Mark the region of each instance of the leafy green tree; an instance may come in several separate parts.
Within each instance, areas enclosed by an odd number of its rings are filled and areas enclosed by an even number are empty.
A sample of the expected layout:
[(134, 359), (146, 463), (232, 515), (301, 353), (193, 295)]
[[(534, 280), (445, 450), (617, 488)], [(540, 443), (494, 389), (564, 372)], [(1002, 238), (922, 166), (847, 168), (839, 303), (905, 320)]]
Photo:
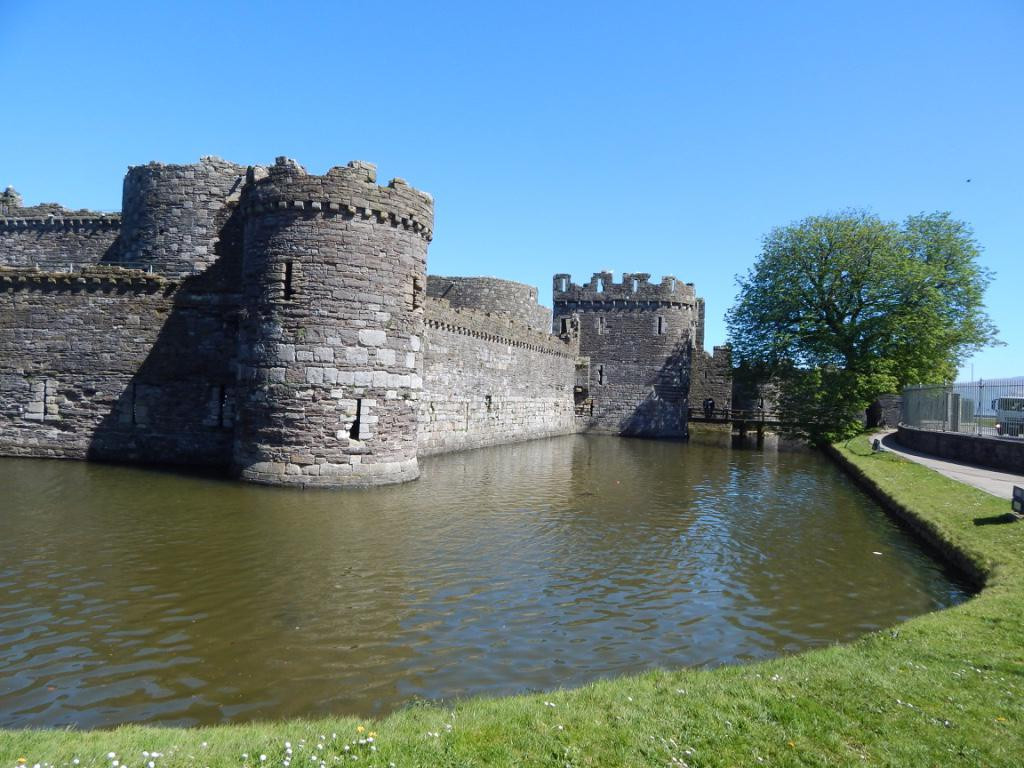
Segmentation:
[(969, 226), (943, 213), (913, 216), (898, 224), (861, 211), (846, 211), (836, 215), (810, 217), (794, 225), (773, 230), (764, 239), (761, 255), (746, 275), (738, 278), (740, 293), (727, 318), (734, 360), (776, 382), (782, 414), (799, 425), (798, 431), (814, 439), (836, 439), (859, 429), (859, 416), (879, 393), (898, 391), (908, 384), (950, 382), (964, 359), (977, 350), (997, 342), (996, 330), (984, 310), (983, 293), (992, 275), (978, 263), (979, 250)]

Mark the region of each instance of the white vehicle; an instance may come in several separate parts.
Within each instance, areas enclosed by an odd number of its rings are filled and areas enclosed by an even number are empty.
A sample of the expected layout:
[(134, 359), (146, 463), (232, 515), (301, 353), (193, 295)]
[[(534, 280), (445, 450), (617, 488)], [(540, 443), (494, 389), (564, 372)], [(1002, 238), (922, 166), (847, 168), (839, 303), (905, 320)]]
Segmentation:
[(1024, 397), (1002, 397), (992, 401), (992, 408), (996, 413), (996, 430), (998, 435), (1003, 435), (1017, 437), (1024, 435)]

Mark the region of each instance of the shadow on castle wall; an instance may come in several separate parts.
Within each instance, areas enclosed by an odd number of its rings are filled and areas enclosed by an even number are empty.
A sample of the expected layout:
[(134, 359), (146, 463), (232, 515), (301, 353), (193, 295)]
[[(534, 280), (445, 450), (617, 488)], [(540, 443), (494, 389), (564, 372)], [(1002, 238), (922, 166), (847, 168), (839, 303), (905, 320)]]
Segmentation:
[(650, 394), (623, 424), (620, 431), (623, 436), (658, 438), (683, 439), (687, 437), (688, 394), (691, 351), (688, 338), (684, 338), (673, 350), (656, 374), (652, 377)]
[(91, 435), (86, 457), (93, 460), (205, 466), (225, 468), (231, 463), (237, 395), (236, 367), (240, 303), (237, 291), (241, 276), (240, 225), (229, 220), (217, 259), (206, 271), (183, 280), (154, 298), (139, 297), (140, 334), (149, 334), (154, 337), (148, 353)]

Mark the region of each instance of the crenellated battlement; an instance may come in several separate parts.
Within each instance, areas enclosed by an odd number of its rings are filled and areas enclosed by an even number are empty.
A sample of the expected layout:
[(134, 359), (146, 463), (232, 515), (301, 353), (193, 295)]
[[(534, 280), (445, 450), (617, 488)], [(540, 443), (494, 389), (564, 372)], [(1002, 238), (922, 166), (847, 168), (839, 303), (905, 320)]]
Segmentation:
[(58, 270), (72, 263), (96, 263), (114, 257), (118, 251), (122, 222), (121, 215), (82, 209), (73, 210), (56, 203), (45, 203), (24, 207), (21, 196), (10, 186), (0, 196), (0, 265), (11, 267), (35, 267)]
[(152, 163), (130, 167), (124, 179), (121, 214), (67, 209), (52, 202), (27, 207), (12, 187), (0, 192), (0, 454), (193, 463), (222, 466), (249, 482), (304, 486), (366, 486), (414, 479), (421, 455), (586, 430), (655, 437), (684, 437), (694, 375), (709, 398), (727, 401), (728, 348), (702, 353), (705, 306), (691, 283), (644, 273), (597, 272), (580, 285), (567, 274), (554, 275), (553, 312), (539, 304), (537, 287), (492, 277), (427, 276), (427, 253), (434, 225), (434, 200), (399, 177), (379, 186), (376, 166), (357, 160), (316, 175), (285, 156), (266, 166), (242, 166), (213, 156), (188, 165)]
[(659, 305), (693, 305), (697, 300), (694, 283), (684, 283), (673, 276), (664, 276), (659, 283), (651, 283), (649, 273), (623, 273), (621, 282), (616, 283), (610, 271), (595, 272), (588, 283), (579, 285), (572, 282), (571, 275), (566, 273), (556, 274), (553, 279), (553, 298), (554, 302), (584, 302), (603, 303), (614, 302), (653, 303)]
[(619, 283), (609, 271), (599, 271), (586, 284), (574, 284), (569, 273), (553, 275), (553, 325), (557, 330), (568, 318), (578, 318), (580, 326), (580, 354), (589, 360), (589, 366), (577, 382), (577, 412), (585, 429), (652, 437), (685, 437), (687, 433), (687, 411), (695, 349), (702, 349), (704, 306), (692, 283), (683, 283), (670, 274), (653, 283), (649, 273), (623, 273)]
[(179, 285), (163, 276), (138, 269), (127, 269), (117, 266), (104, 266), (91, 265), (75, 271), (69, 272), (23, 267), (0, 267), (0, 292), (27, 290), (78, 290), (147, 293), (161, 292), (165, 294), (172, 293)]
[(387, 224), (415, 232), (428, 241), (432, 239), (433, 215), (433, 200), (430, 195), (413, 188), (401, 178), (392, 179), (385, 188), (376, 184), (376, 166), (355, 160), (345, 166), (334, 167), (322, 176), (308, 174), (302, 166), (289, 158), (279, 157), (273, 167), (251, 167), (247, 174), (247, 183), (242, 195), (241, 210), (246, 217), (285, 213), (330, 217), (338, 216)]
[(31, 206), (24, 206), (22, 197), (11, 187), (7, 187), (0, 195), (0, 232), (39, 231), (50, 231), (72, 229), (103, 229), (120, 228), (122, 216), (118, 213), (110, 213), (81, 209), (71, 210), (58, 203), (43, 203)]
[(84, 229), (119, 229), (121, 225), (121, 216), (117, 214), (94, 213), (85, 215), (68, 212), (64, 214), (50, 214), (45, 216), (17, 217), (10, 217), (0, 218), (0, 231), (46, 231)]

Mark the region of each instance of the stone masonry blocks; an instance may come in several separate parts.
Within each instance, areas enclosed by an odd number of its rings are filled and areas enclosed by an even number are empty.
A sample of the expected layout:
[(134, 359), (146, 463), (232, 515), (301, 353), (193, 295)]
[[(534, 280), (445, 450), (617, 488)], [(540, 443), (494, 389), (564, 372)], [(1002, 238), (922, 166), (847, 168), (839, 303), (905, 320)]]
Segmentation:
[[(242, 273), (244, 313), (238, 340), (242, 393), (233, 463), (243, 478), (256, 482), (308, 485), (364, 485), (408, 480), (416, 476), (418, 398), (423, 378), (411, 376), (406, 356), (413, 355), (411, 369), (418, 373), (422, 365), (411, 339), (422, 335), (426, 254), (433, 218), (431, 198), (402, 183), (378, 188), (372, 166), (357, 162), (320, 176), (308, 175), (298, 164), (282, 158), (271, 169), (250, 172), (240, 203), (244, 224)], [(266, 370), (284, 370), (283, 382), (269, 380)]]

